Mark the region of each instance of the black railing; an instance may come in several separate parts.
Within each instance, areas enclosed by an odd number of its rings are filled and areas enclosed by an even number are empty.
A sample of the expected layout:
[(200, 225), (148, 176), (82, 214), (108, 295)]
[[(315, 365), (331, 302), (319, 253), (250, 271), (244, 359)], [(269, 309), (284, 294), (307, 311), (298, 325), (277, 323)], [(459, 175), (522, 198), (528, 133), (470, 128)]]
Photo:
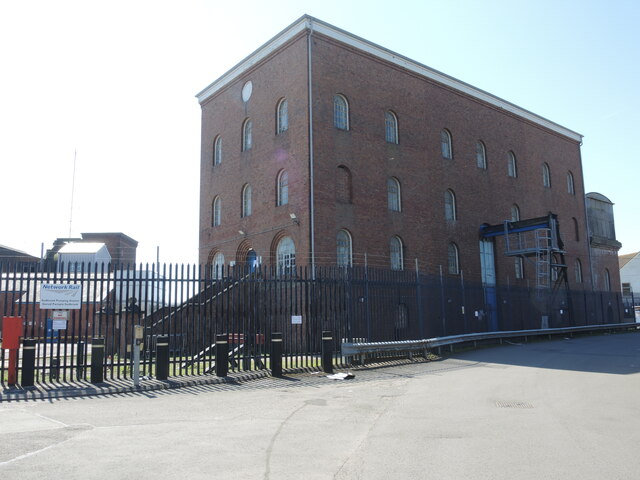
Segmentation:
[[(334, 363), (341, 363), (340, 344), (345, 341), (366, 341), (370, 342), (411, 340), (479, 332), (521, 330), (617, 323), (623, 321), (624, 308), (619, 293), (583, 291), (541, 291), (510, 286), (488, 287), (464, 281), (461, 277), (428, 276), (409, 271), (390, 271), (361, 267), (319, 267), (314, 270), (302, 267), (280, 271), (266, 267), (247, 269), (235, 267), (212, 271), (210, 266), (148, 265), (135, 268), (74, 265), (62, 266), (53, 272), (30, 271), (19, 266), (0, 265), (0, 316), (21, 316), (24, 320), (23, 338), (35, 340), (35, 382), (62, 382), (88, 378), (99, 350), (103, 356), (102, 371), (104, 380), (130, 378), (133, 366), (134, 325), (143, 326), (143, 345), (140, 376), (155, 376), (157, 338), (163, 335), (163, 346), (168, 340), (169, 376), (199, 375), (214, 372), (216, 336), (224, 334), (227, 338), (231, 372), (270, 368), (271, 333), (281, 332), (282, 369), (321, 368), (322, 331), (332, 331)], [(53, 321), (52, 311), (40, 309), (40, 288), (44, 283), (69, 283), (82, 285), (82, 308), (70, 311), (65, 329)], [(6, 383), (8, 356), (3, 349), (0, 354), (0, 378)], [(98, 346), (94, 339), (100, 339), (104, 346)]]

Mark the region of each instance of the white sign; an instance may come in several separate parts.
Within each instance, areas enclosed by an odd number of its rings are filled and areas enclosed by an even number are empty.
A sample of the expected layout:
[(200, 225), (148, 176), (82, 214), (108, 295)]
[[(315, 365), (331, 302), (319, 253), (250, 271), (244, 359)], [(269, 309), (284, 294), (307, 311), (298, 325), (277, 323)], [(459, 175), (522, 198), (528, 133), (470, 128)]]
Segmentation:
[(52, 329), (55, 330), (66, 330), (67, 328), (67, 320), (58, 320), (54, 319), (53, 321), (52, 319)]
[(53, 310), (51, 317), (52, 320), (68, 320), (68, 311), (66, 310)]
[(299, 316), (295, 315), (291, 317), (291, 323), (294, 324), (301, 325), (302, 323), (302, 316)]
[(82, 289), (80, 284), (50, 284), (42, 283), (40, 291), (40, 309), (81, 309)]

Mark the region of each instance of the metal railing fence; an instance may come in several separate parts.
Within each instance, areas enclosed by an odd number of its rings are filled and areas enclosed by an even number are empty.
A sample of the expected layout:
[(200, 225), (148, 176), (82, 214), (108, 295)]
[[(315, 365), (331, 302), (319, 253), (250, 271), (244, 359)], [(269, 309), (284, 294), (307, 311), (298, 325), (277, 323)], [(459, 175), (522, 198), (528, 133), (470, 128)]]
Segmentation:
[[(62, 265), (55, 271), (31, 271), (18, 265), (0, 265), (0, 316), (20, 316), (24, 318), (23, 337), (36, 340), (35, 382), (67, 382), (87, 378), (94, 337), (104, 340), (104, 379), (130, 378), (133, 364), (132, 346), (134, 326), (142, 325), (144, 334), (140, 375), (155, 376), (156, 339), (160, 336), (169, 336), (169, 376), (199, 375), (213, 372), (215, 359), (214, 350), (216, 335), (224, 334), (228, 337), (231, 372), (269, 368), (271, 336), (274, 332), (282, 333), (283, 369), (320, 368), (323, 330), (333, 332), (335, 364), (341, 364), (340, 344), (354, 340), (370, 342), (411, 340), (481, 332), (522, 330), (619, 323), (623, 321), (621, 295), (615, 292), (567, 291), (540, 291), (513, 286), (487, 287), (455, 277), (431, 276), (409, 271), (393, 271), (363, 267), (318, 267), (313, 271), (306, 267), (291, 268), (284, 271), (264, 266), (251, 269), (233, 267), (212, 271), (211, 266), (177, 265), (104, 266)], [(40, 309), (40, 290), (43, 283), (69, 283), (82, 285), (82, 306), (70, 311), (66, 329), (57, 329), (50, 310)], [(6, 383), (6, 350), (0, 350), (0, 378)]]

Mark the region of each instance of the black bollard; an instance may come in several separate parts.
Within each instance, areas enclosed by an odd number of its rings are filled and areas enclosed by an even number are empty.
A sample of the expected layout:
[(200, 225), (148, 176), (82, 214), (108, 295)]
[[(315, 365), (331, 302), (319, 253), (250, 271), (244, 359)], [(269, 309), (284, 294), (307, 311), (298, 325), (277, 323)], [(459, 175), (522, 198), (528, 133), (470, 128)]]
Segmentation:
[(96, 384), (103, 383), (104, 379), (104, 338), (92, 338), (91, 365), (91, 383)]
[(273, 377), (282, 377), (282, 354), (283, 348), (282, 341), (282, 333), (278, 332), (274, 332), (271, 336), (271, 368)]
[(332, 362), (333, 352), (332, 346), (333, 342), (332, 333), (331, 331), (322, 331), (322, 367), (324, 372), (329, 374), (333, 373), (333, 366)]
[(228, 373), (228, 364), (229, 360), (228, 351), (228, 338), (226, 334), (216, 334), (215, 357), (215, 369), (217, 377), (226, 377)]
[(169, 335), (161, 335), (157, 337), (156, 344), (156, 379), (161, 380), (167, 380), (169, 373)]
[(79, 341), (77, 345), (76, 367), (77, 367), (76, 375), (78, 380), (83, 380), (85, 377), (85, 341)]
[(251, 335), (245, 334), (243, 338), (244, 342), (244, 346), (242, 354), (242, 370), (246, 371), (250, 371), (252, 368), (252, 362), (253, 358), (252, 356), (254, 352), (254, 339)]
[(29, 387), (34, 386), (35, 360), (36, 346), (36, 339), (24, 339), (23, 344), (22, 373), (21, 380), (22, 387)]

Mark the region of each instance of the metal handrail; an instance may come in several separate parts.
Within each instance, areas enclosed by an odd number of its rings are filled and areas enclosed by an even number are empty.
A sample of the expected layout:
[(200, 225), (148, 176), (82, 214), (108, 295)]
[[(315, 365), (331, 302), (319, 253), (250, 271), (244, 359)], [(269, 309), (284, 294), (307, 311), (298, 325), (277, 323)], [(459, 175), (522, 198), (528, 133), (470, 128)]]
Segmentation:
[(428, 339), (384, 342), (366, 342), (358, 343), (348, 342), (342, 343), (342, 356), (351, 356), (372, 353), (377, 353), (425, 350), (444, 346), (484, 340), (548, 335), (609, 330), (616, 330), (636, 328), (640, 328), (640, 323), (631, 322), (627, 323), (609, 324), (570, 327), (524, 330), (487, 332), (466, 334), (432, 338)]

